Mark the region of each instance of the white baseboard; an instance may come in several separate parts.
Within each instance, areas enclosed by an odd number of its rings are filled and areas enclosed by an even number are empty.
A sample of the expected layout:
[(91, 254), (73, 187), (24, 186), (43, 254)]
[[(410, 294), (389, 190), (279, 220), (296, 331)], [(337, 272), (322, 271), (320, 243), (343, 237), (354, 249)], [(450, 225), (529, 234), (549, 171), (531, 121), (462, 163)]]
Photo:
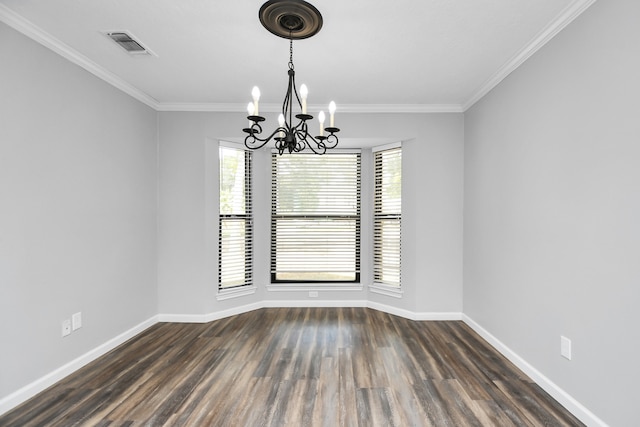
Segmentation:
[(253, 303), (240, 306), (229, 309), (216, 312), (195, 315), (187, 314), (159, 314), (158, 318), (160, 322), (185, 323), (206, 323), (228, 317), (256, 310), (264, 307), (264, 303), (261, 302), (257, 303)]
[(263, 307), (268, 308), (284, 308), (307, 307), (330, 307), (334, 308), (345, 307), (367, 307), (367, 300), (299, 300), (295, 301), (287, 300), (268, 300), (263, 302)]
[(343, 300), (267, 300), (236, 307), (222, 311), (197, 315), (171, 314), (159, 314), (158, 318), (160, 322), (191, 323), (204, 323), (244, 313), (263, 308), (279, 308), (302, 307), (367, 307), (367, 301), (361, 300), (356, 301), (352, 300), (345, 301)]
[(553, 382), (498, 339), (468, 316), (463, 314), (463, 321), (507, 358), (541, 387), (570, 412), (588, 426), (608, 427), (608, 425)]
[(458, 312), (415, 312), (371, 301), (367, 301), (367, 307), (412, 320), (419, 321), (441, 321), (445, 320), (449, 321), (456, 320), (462, 320), (462, 313)]
[(244, 313), (262, 308), (284, 308), (307, 307), (366, 307), (413, 320), (421, 321), (428, 320), (462, 320), (462, 313), (458, 312), (430, 312), (418, 313), (379, 303), (363, 300), (308, 300), (268, 300), (237, 307), (231, 309), (213, 313), (195, 315), (173, 314), (159, 314), (158, 318), (160, 322), (191, 323), (204, 323)]
[(0, 399), (0, 415), (4, 414), (52, 385), (118, 346), (156, 323), (157, 323), (157, 315), (141, 323), (77, 358), (16, 391), (7, 396)]

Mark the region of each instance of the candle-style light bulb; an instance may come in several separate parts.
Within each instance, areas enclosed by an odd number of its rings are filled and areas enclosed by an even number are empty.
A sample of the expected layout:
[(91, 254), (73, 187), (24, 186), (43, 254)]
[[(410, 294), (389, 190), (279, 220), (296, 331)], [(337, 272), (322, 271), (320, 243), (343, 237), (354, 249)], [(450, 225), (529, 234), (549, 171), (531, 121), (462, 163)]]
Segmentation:
[(331, 101), (329, 105), (330, 121), (330, 127), (334, 127), (334, 116), (336, 109), (336, 105), (334, 101)]
[[(254, 103), (250, 102), (249, 102), (247, 106), (247, 110), (248, 116), (253, 116), (254, 114), (255, 108)], [(250, 128), (253, 124), (253, 120), (249, 120), (249, 126)]]
[(252, 90), (252, 94), (254, 106), (254, 114), (257, 115), (259, 114), (259, 105), (260, 91), (258, 87), (254, 86)]
[(324, 128), (325, 114), (323, 111), (320, 111), (318, 118), (320, 126), (320, 136), (323, 136), (324, 132)]
[(300, 88), (300, 93), (302, 100), (302, 114), (306, 114), (307, 112), (307, 103), (308, 89), (306, 85), (302, 84)]
[[(284, 127), (285, 121), (284, 115), (281, 113), (278, 117), (279, 128), (280, 127)], [(281, 129), (281, 131), (279, 131), (279, 137), (282, 138), (284, 137), (284, 133)]]

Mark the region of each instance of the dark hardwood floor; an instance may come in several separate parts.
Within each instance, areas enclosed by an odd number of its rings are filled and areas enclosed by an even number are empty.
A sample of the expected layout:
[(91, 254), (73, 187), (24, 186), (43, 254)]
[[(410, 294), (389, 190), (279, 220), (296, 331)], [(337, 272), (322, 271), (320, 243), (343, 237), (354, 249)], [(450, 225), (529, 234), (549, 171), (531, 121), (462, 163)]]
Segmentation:
[(368, 426), (577, 426), (581, 423), (461, 321), (416, 322), (366, 308), (293, 308), (289, 309), (263, 309), (205, 324), (157, 324), (0, 418), (0, 426)]

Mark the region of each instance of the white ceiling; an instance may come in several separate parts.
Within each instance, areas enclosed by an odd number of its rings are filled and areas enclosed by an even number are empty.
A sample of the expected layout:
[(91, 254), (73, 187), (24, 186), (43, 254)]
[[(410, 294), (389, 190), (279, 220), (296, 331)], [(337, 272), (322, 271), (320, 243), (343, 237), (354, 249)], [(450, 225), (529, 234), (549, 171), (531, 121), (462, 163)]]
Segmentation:
[[(323, 29), (313, 38), (293, 42), (297, 82), (308, 85), (310, 105), (324, 105), (334, 99), (342, 111), (464, 111), (596, 0), (312, 0), (324, 17)], [(254, 84), (261, 88), (263, 109), (275, 111), (281, 105), (286, 87), (289, 46), (287, 40), (271, 35), (259, 22), (258, 11), (264, 0), (46, 0), (0, 0), (0, 19), (6, 23), (158, 110), (244, 111)], [(115, 30), (127, 30), (158, 56), (130, 56), (103, 34)]]

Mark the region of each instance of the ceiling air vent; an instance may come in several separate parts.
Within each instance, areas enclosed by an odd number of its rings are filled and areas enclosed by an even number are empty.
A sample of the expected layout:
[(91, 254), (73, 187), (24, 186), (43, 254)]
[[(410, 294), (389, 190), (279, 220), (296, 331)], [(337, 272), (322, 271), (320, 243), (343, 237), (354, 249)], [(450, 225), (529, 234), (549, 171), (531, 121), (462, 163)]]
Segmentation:
[(126, 32), (122, 31), (112, 31), (105, 34), (129, 53), (129, 54), (134, 55), (148, 55), (153, 53), (148, 50), (142, 44), (134, 39), (131, 35)]

